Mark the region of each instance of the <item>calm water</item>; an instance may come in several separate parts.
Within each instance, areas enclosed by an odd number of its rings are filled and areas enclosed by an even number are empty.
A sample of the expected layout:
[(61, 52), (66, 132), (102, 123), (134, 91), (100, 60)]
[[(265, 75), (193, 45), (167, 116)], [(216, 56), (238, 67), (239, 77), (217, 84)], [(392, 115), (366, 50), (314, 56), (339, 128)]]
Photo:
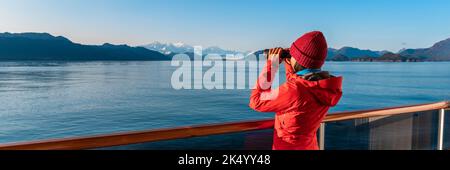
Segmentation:
[[(72, 63), (0, 62), (0, 143), (31, 140), (97, 134), (133, 130), (138, 130), (199, 124), (229, 122), (241, 120), (250, 120), (273, 117), (273, 113), (258, 113), (251, 110), (247, 107), (250, 90), (173, 90), (170, 81), (172, 72), (177, 68), (170, 66), (170, 62), (94, 62)], [(445, 62), (427, 63), (351, 63), (339, 62), (326, 64), (326, 69), (337, 75), (344, 75), (344, 95), (339, 105), (331, 110), (336, 111), (363, 109), (438, 101), (450, 99), (450, 63)]]

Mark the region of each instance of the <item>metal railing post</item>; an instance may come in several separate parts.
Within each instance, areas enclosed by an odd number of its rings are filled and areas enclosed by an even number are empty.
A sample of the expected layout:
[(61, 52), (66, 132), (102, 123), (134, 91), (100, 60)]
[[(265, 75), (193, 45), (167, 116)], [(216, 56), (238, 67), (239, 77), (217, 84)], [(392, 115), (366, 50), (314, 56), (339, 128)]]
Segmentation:
[(443, 146), (444, 140), (443, 141), (444, 135), (444, 129), (445, 113), (445, 109), (441, 109), (439, 110), (438, 127), (438, 133), (437, 146), (437, 150), (443, 150)]
[(319, 134), (319, 146), (320, 150), (324, 150), (325, 148), (325, 123), (321, 123), (320, 125)]

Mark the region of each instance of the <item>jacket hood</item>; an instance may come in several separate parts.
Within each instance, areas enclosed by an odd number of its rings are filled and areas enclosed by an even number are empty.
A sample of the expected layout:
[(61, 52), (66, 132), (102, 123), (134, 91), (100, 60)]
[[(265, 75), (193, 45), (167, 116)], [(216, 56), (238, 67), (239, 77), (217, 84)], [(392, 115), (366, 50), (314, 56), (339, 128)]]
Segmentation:
[(310, 81), (303, 79), (299, 77), (301, 83), (306, 87), (308, 91), (312, 93), (316, 100), (325, 105), (330, 106), (336, 106), (339, 101), (342, 95), (342, 82), (343, 78), (342, 77), (338, 77), (330, 76), (331, 77), (325, 79), (314, 81)]

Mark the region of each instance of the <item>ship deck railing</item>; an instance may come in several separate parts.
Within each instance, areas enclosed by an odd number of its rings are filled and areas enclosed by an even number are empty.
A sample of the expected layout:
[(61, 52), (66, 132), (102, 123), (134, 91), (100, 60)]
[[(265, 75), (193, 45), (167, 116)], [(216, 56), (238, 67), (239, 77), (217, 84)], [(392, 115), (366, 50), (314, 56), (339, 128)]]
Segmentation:
[[(336, 150), (342, 149), (373, 150), (413, 150), (417, 149), (430, 150), (442, 150), (450, 147), (450, 132), (444, 131), (450, 124), (449, 117), (445, 117), (445, 113), (450, 107), (450, 101), (402, 106), (377, 109), (332, 113), (327, 115), (320, 127), (317, 134), (320, 148)], [(124, 132), (80, 137), (76, 137), (22, 142), (0, 144), (0, 150), (73, 150), (96, 149), (171, 149), (177, 150), (182, 149), (208, 149), (265, 150), (270, 150), (272, 141), (274, 121), (273, 119), (192, 126)]]

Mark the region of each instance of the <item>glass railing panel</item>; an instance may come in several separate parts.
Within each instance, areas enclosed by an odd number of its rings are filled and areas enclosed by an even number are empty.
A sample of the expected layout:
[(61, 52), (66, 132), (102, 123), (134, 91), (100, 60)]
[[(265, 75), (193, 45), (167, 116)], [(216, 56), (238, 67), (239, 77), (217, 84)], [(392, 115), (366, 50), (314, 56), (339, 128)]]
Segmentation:
[(438, 111), (434, 110), (435, 111), (429, 111), (389, 116), (376, 117), (342, 121), (326, 123), (325, 142), (325, 149), (328, 150), (384, 150), (429, 150), (436, 149), (437, 143), (437, 133)]
[(273, 130), (259, 130), (257, 131), (252, 131), (226, 134), (205, 136), (201, 137), (197, 137), (164, 141), (152, 142), (120, 146), (104, 148), (99, 149), (118, 150), (269, 150), (272, 148), (272, 144)]
[(450, 114), (450, 109), (446, 109), (448, 110), (445, 110), (444, 123), (444, 133), (443, 137), (444, 135), (443, 142), (443, 149), (445, 150), (449, 150), (450, 148), (450, 116), (449, 112)]
[(364, 122), (364, 119), (360, 119), (356, 120), (350, 120), (326, 123), (325, 128), (325, 150), (368, 150), (369, 133), (369, 129), (368, 124)]

